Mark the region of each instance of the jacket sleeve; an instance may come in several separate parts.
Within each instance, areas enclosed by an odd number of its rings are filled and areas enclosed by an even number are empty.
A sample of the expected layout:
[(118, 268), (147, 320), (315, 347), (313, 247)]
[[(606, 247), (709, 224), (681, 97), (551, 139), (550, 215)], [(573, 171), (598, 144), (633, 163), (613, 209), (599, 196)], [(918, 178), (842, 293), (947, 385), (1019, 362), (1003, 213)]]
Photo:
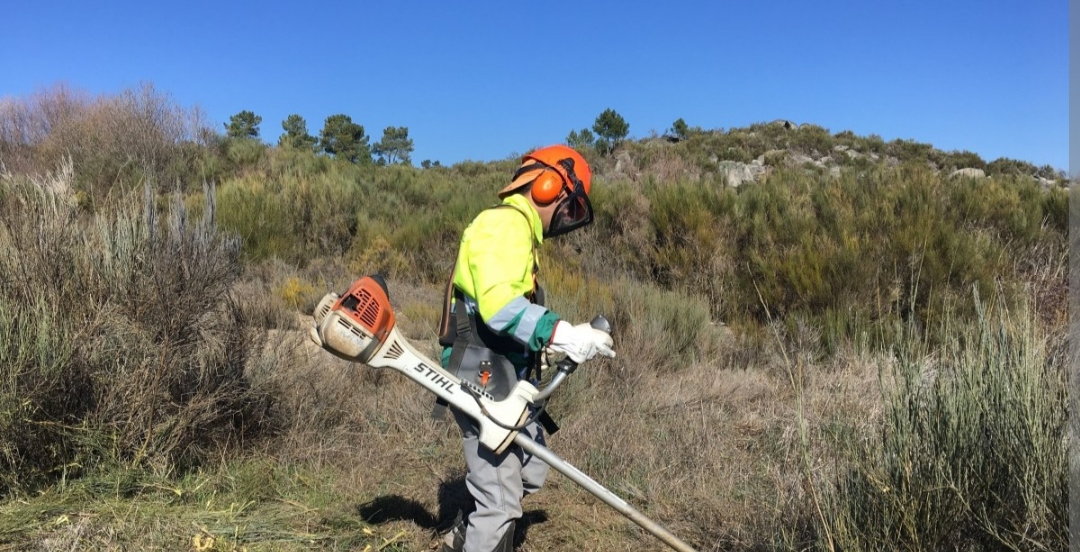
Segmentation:
[(467, 239), (462, 242), (463, 254), (468, 263), (467, 274), (461, 276), (470, 280), (468, 288), (472, 288), (480, 317), (493, 332), (509, 336), (535, 352), (546, 345), (559, 317), (544, 307), (530, 303), (526, 296), (533, 291), (534, 254), (532, 229), (528, 220), (513, 209), (491, 209), (479, 215), (470, 228)]

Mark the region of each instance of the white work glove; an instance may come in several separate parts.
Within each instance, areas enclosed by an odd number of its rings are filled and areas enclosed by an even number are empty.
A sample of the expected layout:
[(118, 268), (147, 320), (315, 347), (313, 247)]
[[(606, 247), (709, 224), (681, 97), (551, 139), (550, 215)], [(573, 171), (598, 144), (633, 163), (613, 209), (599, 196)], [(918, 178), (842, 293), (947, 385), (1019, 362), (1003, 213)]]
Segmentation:
[(549, 344), (549, 348), (554, 351), (564, 353), (574, 361), (579, 364), (593, 358), (598, 354), (611, 358), (616, 356), (612, 348), (613, 341), (609, 333), (593, 328), (587, 323), (573, 325), (561, 320), (556, 325)]

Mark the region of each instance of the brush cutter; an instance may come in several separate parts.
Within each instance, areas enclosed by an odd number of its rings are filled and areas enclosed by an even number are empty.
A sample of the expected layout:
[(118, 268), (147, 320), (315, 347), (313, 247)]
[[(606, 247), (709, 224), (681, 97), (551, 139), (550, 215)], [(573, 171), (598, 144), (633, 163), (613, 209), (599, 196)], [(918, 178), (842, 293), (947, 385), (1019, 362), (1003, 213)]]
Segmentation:
[[(344, 295), (329, 293), (320, 301), (314, 313), (315, 326), (310, 329), (310, 338), (322, 348), (345, 360), (363, 363), (375, 368), (393, 368), (478, 422), (480, 444), (499, 454), (513, 443), (546, 463), (661, 540), (673, 549), (682, 552), (695, 552), (691, 547), (617, 496), (545, 447), (518, 432), (531, 422), (530, 413), (540, 411), (552, 393), (577, 366), (569, 358), (559, 363), (557, 373), (543, 391), (526, 381), (518, 381), (504, 399), (496, 400), (481, 387), (452, 375), (435, 362), (418, 352), (397, 330), (385, 283), (380, 276), (364, 276), (352, 283)], [(594, 328), (607, 323), (599, 316), (594, 322)]]

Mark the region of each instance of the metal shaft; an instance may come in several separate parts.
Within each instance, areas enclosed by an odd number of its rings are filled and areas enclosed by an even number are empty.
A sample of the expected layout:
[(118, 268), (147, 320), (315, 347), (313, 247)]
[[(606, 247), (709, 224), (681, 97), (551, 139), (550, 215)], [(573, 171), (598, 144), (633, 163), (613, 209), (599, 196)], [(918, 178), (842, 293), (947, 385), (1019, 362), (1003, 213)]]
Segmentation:
[(635, 523), (661, 540), (673, 549), (682, 552), (697, 552), (693, 548), (639, 511), (616, 495), (545, 447), (537, 443), (523, 434), (518, 434), (513, 441), (524, 450), (540, 459), (576, 483)]

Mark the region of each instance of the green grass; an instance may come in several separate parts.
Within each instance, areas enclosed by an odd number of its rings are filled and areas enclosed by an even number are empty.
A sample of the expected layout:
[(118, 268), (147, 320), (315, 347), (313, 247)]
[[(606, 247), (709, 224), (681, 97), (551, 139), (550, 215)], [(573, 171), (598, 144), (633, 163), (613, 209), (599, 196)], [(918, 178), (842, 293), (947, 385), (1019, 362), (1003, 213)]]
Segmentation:
[(178, 478), (165, 478), (141, 471), (117, 469), (54, 485), (44, 492), (0, 505), (0, 549), (89, 550), (139, 549), (146, 550), (280, 551), (323, 550), (411, 550), (412, 542), (399, 533), (365, 522), (352, 507), (356, 499), (335, 484), (331, 472), (284, 466), (271, 460), (257, 457), (234, 461), (215, 470), (194, 472)]

